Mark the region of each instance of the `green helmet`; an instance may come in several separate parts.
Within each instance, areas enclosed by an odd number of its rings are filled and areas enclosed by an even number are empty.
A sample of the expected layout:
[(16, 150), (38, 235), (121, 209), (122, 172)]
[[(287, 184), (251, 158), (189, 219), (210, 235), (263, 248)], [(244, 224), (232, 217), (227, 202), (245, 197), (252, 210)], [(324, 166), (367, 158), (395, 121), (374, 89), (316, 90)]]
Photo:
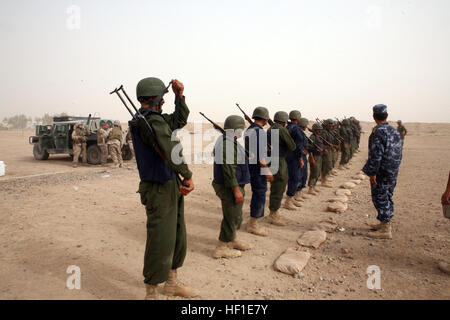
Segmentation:
[(309, 123), (309, 120), (306, 118), (302, 118), (299, 120), (299, 124), (298, 125), (302, 127), (307, 127)]
[(253, 120), (255, 118), (260, 118), (266, 120), (267, 120), (271, 117), (269, 117), (269, 112), (267, 108), (263, 107), (256, 107), (254, 111), (252, 116)]
[(301, 112), (297, 110), (294, 110), (289, 113), (289, 119), (294, 120), (300, 120), (301, 118)]
[(157, 78), (150, 77), (148, 78), (142, 79), (137, 85), (136, 91), (138, 100), (143, 97), (147, 97), (158, 96), (166, 92), (166, 88), (165, 84), (161, 80)]
[(236, 130), (241, 129), (243, 130), (245, 127), (245, 123), (244, 119), (240, 116), (236, 115), (232, 115), (227, 117), (224, 124), (224, 128), (225, 130), (230, 129)]
[(274, 121), (284, 122), (284, 123), (288, 122), (289, 118), (289, 117), (287, 113), (283, 111), (278, 111), (280, 112), (276, 112), (274, 116)]
[(326, 125), (334, 125), (334, 121), (331, 119), (327, 119), (326, 121)]
[(342, 122), (343, 125), (345, 126), (349, 125), (349, 120), (347, 119), (343, 119)]
[(313, 130), (323, 130), (323, 128), (321, 124), (319, 123), (314, 123), (312, 127)]

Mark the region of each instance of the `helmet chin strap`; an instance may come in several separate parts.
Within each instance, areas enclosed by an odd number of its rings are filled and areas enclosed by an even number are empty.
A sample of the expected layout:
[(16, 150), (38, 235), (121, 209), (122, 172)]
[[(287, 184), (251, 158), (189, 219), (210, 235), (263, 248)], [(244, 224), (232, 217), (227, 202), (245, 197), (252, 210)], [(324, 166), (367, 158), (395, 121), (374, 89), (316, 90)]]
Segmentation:
[(163, 92), (152, 101), (149, 102), (149, 105), (152, 110), (155, 106), (158, 106), (158, 109), (155, 111), (162, 112), (162, 99), (164, 95), (168, 92), (171, 85), (172, 85), (172, 81), (170, 81), (168, 85)]

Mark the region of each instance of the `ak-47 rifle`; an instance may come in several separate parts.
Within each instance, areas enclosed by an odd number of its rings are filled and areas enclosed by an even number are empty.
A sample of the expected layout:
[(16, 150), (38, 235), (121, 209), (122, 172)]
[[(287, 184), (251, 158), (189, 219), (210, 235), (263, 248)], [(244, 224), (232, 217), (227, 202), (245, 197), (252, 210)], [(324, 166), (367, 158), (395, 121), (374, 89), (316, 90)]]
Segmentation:
[[(344, 140), (341, 136), (337, 134), (332, 131), (328, 131), (333, 135), (333, 137), (339, 140), (339, 142), (343, 141)], [(336, 148), (340, 147), (337, 145), (335, 145), (331, 143), (322, 137), (322, 138), (327, 144)], [(323, 126), (324, 121), (319, 120), (321, 119), (316, 118), (316, 121), (320, 123)]]
[[(203, 117), (213, 125), (214, 129), (218, 130), (221, 134), (225, 135), (226, 133), (226, 131), (216, 123), (203, 114), (205, 113), (199, 112)], [(267, 164), (262, 163), (258, 158), (257, 163), (258, 165), (263, 168), (268, 168)], [(250, 153), (246, 147), (244, 146), (243, 148), (245, 152), (247, 159), (249, 159), (250, 155)], [(234, 142), (237, 146), (237, 142), (235, 139)]]
[[(167, 160), (166, 156), (161, 150), (157, 143), (156, 135), (153, 129), (143, 114), (136, 107), (132, 101), (127, 94), (125, 90), (122, 85), (114, 90), (110, 94), (116, 93), (134, 120), (131, 121), (136, 121), (137, 123), (141, 122), (145, 124), (145, 128), (147, 129), (150, 136), (151, 145), (159, 156), (165, 161)], [(168, 89), (172, 83), (171, 81), (165, 91), (154, 99), (152, 104), (153, 106), (158, 105), (165, 93), (168, 92)], [(125, 96), (132, 106), (136, 113), (137, 114), (133, 114), (133, 113), (121, 95), (119, 91), (122, 91)], [(177, 173), (176, 176), (180, 181), (183, 186), (189, 188), (190, 185), (182, 182), (182, 180)]]
[[(243, 114), (246, 121), (249, 122), (250, 125), (253, 124), (253, 121), (245, 112), (240, 106), (237, 102), (236, 105)], [(267, 120), (269, 125), (272, 126), (274, 124), (273, 120), (271, 120), (270, 118)]]

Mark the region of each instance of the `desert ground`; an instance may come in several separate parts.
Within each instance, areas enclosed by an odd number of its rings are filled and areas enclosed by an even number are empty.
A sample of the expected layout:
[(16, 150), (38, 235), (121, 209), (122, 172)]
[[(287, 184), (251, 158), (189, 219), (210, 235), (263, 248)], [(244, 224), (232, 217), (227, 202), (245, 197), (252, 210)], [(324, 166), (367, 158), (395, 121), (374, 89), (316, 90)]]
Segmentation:
[[(341, 214), (326, 212), (327, 200), (341, 184), (361, 170), (367, 158), (367, 141), (373, 123), (364, 123), (361, 150), (354, 159), (349, 170), (339, 171), (331, 189), (323, 188), (320, 194), (307, 200), (301, 210), (281, 212), (288, 225), (281, 228), (264, 223), (269, 232), (269, 237), (259, 237), (245, 232), (249, 215), (250, 185), (246, 189), (243, 225), (237, 236), (253, 245), (253, 249), (243, 253), (242, 257), (231, 260), (211, 258), (217, 242), (221, 220), (220, 203), (211, 186), (212, 166), (206, 163), (191, 165), (196, 190), (185, 198), (185, 216), (187, 227), (188, 251), (184, 266), (178, 271), (181, 282), (198, 290), (202, 299), (450, 299), (450, 277), (437, 268), (438, 261), (450, 259), (450, 222), (443, 217), (440, 198), (445, 188), (450, 167), (450, 124), (405, 123), (408, 133), (394, 199), (393, 240), (372, 240), (365, 236), (369, 225), (376, 222), (376, 212), (371, 202), (369, 183), (366, 179), (351, 192), (348, 212)], [(106, 168), (98, 166), (82, 166), (72, 168), (69, 156), (52, 156), (46, 161), (34, 160), (28, 138), (34, 131), (0, 131), (0, 160), (6, 162), (6, 175), (0, 178), (0, 299), (143, 299), (145, 293), (142, 272), (146, 232), (146, 215), (137, 193), (139, 178), (134, 160), (126, 162), (124, 168)], [(294, 277), (273, 270), (273, 263), (285, 249), (298, 247), (296, 239), (318, 222), (332, 216), (342, 230), (327, 234), (327, 240), (317, 249), (308, 249), (312, 256), (300, 275)], [(381, 290), (369, 290), (366, 285), (367, 267), (378, 265), (381, 271)], [(73, 264), (81, 269), (81, 290), (66, 289), (67, 270)], [(160, 299), (178, 299), (161, 295)]]

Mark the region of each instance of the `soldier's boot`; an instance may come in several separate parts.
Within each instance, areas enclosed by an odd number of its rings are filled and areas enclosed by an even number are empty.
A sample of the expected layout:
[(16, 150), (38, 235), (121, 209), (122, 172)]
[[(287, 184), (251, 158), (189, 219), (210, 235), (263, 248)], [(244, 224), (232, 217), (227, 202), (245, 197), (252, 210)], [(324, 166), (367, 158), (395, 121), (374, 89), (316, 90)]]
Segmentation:
[(383, 224), (384, 223), (380, 222), (377, 224), (371, 225), (370, 230), (372, 231), (376, 231), (382, 228)]
[(234, 240), (228, 244), (228, 246), (234, 249), (241, 250), (239, 251), (244, 251), (252, 249), (252, 247), (251, 245), (236, 239)]
[(294, 199), (296, 202), (304, 202), (305, 200), (304, 201), (302, 190), (301, 190), (299, 192), (298, 190), (295, 194)]
[(219, 241), (219, 245), (215, 248), (213, 255), (213, 257), (217, 259), (222, 258), (234, 258), (241, 257), (242, 254), (241, 251), (235, 249), (229, 246), (229, 244), (221, 241)]
[(350, 169), (351, 167), (349, 163), (348, 163), (345, 165), (343, 166), (347, 169)]
[(375, 239), (392, 239), (392, 234), (391, 223), (389, 222), (381, 222), (381, 225), (377, 231), (371, 232), (368, 235), (368, 237)]
[(123, 167), (123, 163), (119, 163), (119, 168), (122, 168)]
[(306, 191), (302, 189), (300, 192), (301, 192), (301, 197), (304, 199), (310, 199), (311, 197), (312, 196), (308, 195)]
[(145, 300), (154, 300), (158, 298), (157, 285), (154, 285), (146, 284), (146, 295), (144, 299)]
[(308, 192), (308, 194), (313, 195), (317, 195), (318, 194), (315, 190), (313, 186), (312, 188), (310, 185)]
[(450, 263), (442, 261), (438, 264), (438, 268), (443, 272), (450, 275)]
[(325, 180), (322, 181), (321, 186), (328, 188), (333, 188), (332, 183), (331, 185), (331, 181), (325, 179)]
[(77, 168), (78, 166), (78, 164), (77, 163), (73, 163), (72, 167), (73, 165), (73, 168)]
[(251, 217), (248, 225), (247, 226), (247, 231), (250, 233), (261, 236), (267, 236), (268, 234), (266, 230), (260, 226), (257, 220), (259, 219)]
[(320, 190), (315, 186), (313, 187), (315, 192), (318, 194), (322, 192), (321, 190)]
[(270, 214), (267, 218), (269, 223), (270, 223), (277, 226), (286, 226), (286, 223), (282, 221), (281, 217), (278, 211), (270, 211)]
[(171, 296), (178, 296), (187, 298), (192, 297), (198, 296), (198, 293), (194, 290), (190, 288), (186, 287), (182, 285), (177, 282), (177, 270), (171, 270), (169, 274), (168, 280), (166, 282), (163, 289), (163, 293), (166, 295)]
[(343, 164), (340, 164), (338, 168), (340, 170), (345, 170), (346, 169)]
[(287, 196), (287, 198), (285, 202), (283, 207), (286, 209), (294, 211), (297, 210), (297, 207), (294, 205), (293, 200), (294, 202), (293, 197)]

